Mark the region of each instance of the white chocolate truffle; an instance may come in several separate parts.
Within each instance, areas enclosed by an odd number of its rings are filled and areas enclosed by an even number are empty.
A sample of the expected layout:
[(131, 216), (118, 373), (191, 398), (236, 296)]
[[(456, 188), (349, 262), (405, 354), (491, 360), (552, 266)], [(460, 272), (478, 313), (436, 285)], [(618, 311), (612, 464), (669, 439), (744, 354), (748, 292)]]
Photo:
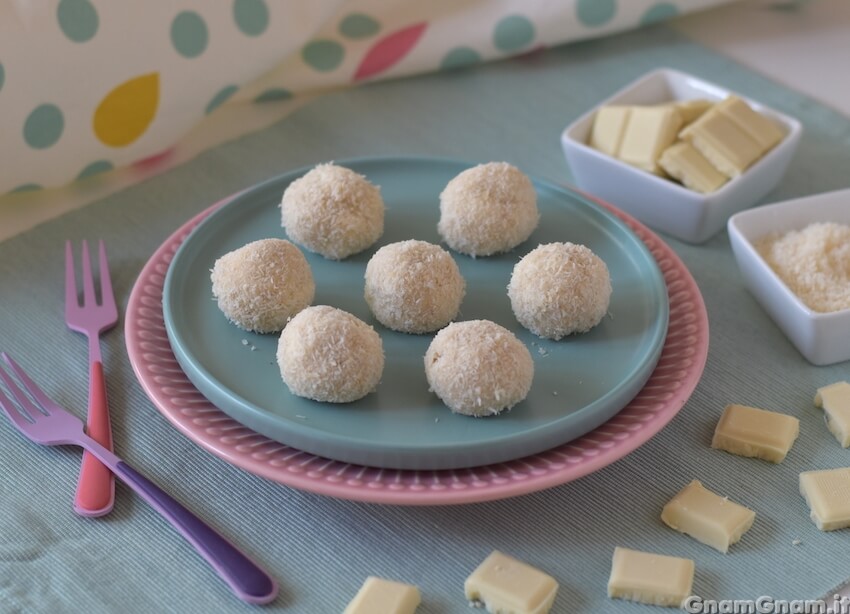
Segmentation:
[(282, 224), (291, 240), (311, 251), (333, 260), (340, 260), (366, 249), (375, 243), (383, 234), (384, 224), (384, 205), (379, 189), (362, 176), (349, 169), (328, 163), (319, 165), (289, 185), (284, 192), (281, 204), (282, 214)]
[(452, 256), (438, 245), (418, 240), (407, 240), (383, 246), (372, 256), (367, 265), (365, 275), (365, 299), (374, 315), (384, 326), (397, 331), (417, 334), (435, 331), (445, 326), (457, 316), (465, 291), (465, 282)]
[(301, 251), (289, 241), (271, 238), (255, 241), (228, 253), (217, 259), (211, 272), (212, 291), (220, 309), (231, 322), (246, 330), (261, 333), (277, 332), (283, 329), (289, 319), (310, 304), (314, 298), (315, 286), (310, 267)]
[(482, 320), (451, 323), (434, 337), (425, 355), (425, 373), (431, 390), (454, 412), (474, 416), (494, 415), (512, 407), (526, 397), (531, 387), (534, 371), (533, 361), (527, 348), (512, 332), (491, 321)]
[(290, 321), (281, 334), (277, 351), (277, 359), (283, 381), (294, 395), (325, 402), (344, 403), (355, 401), (375, 390), (381, 378), (384, 365), (384, 356), (381, 338), (373, 328), (350, 313), (328, 306), (313, 306), (303, 310)]
[(567, 242), (541, 245), (526, 255), (515, 265), (508, 288), (512, 309), (518, 321), (537, 336), (557, 340), (574, 333), (586, 332), (598, 324), (608, 311), (612, 288), (607, 265), (587, 247)]
[(528, 238), (538, 225), (539, 217), (534, 186), (529, 178), (517, 168), (505, 162), (493, 162), (466, 169), (449, 182), (440, 196), (440, 217), (437, 231), (452, 249), (473, 257), (490, 255), (511, 250)]

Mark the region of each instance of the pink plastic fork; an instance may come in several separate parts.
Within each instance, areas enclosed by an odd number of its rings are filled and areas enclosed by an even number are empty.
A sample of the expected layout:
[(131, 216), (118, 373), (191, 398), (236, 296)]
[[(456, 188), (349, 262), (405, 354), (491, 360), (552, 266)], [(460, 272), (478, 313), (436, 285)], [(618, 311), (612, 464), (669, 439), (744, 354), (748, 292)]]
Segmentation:
[[(156, 485), (110, 451), (83, 432), (81, 421), (51, 400), (8, 355), (0, 352), (0, 382), (4, 383), (10, 397), (5, 395), (0, 384), (0, 408), (23, 434), (36, 443), (47, 445), (73, 444), (83, 447), (104, 463), (174, 526), (214, 568), (221, 578), (225, 580), (238, 597), (250, 603), (261, 604), (274, 600), (278, 592), (278, 585), (267, 573), (231, 543)], [(17, 383), (8, 372), (6, 367), (17, 377)], [(29, 394), (29, 399), (21, 387)]]
[[(89, 392), (86, 430), (89, 435), (108, 450), (112, 450), (112, 440), (105, 379), (99, 342), (100, 334), (117, 324), (118, 314), (111, 283), (106, 253), (103, 241), (99, 241), (100, 305), (96, 299), (88, 242), (83, 240), (82, 257), (83, 287), (83, 302), (79, 304), (72, 245), (66, 241), (66, 288), (65, 315), (66, 323), (71, 329), (87, 335), (89, 344)], [(84, 451), (73, 508), (79, 515), (95, 517), (109, 513), (114, 506), (114, 478), (111, 472), (90, 453)]]

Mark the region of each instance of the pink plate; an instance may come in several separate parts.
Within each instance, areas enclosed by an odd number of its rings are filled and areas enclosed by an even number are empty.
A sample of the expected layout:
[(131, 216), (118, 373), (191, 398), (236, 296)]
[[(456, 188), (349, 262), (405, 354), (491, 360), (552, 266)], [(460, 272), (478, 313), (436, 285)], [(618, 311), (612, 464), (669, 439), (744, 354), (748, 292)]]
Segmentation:
[(194, 227), (222, 203), (216, 205), (194, 217), (164, 242), (142, 270), (131, 294), (125, 321), (126, 343), (131, 364), (145, 392), (160, 412), (191, 440), (234, 465), (252, 473), (292, 487), (339, 498), (387, 504), (412, 505), (439, 505), (469, 503), (500, 499), (542, 490), (580, 478), (629, 454), (662, 429), (682, 409), (701, 377), (708, 356), (708, 319), (703, 299), (690, 273), (672, 249), (640, 222), (611, 206), (595, 200), (625, 222), (646, 243), (662, 271), (668, 289), (670, 314), (668, 332), (660, 359), (647, 384), (633, 400), (613, 418), (585, 436), (545, 452), (509, 462), (458, 470), (425, 471), (380, 469), (334, 461), (306, 453), (264, 437), (227, 416), (201, 395), (182, 371), (172, 351), (166, 333), (162, 311), (162, 290), (167, 269), (176, 251)]

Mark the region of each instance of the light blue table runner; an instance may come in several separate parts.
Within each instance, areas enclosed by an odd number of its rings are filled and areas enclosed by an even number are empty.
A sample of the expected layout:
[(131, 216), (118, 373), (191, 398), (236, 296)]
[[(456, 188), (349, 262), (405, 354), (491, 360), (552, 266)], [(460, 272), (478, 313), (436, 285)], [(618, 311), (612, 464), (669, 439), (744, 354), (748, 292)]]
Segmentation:
[[(669, 240), (693, 274), (704, 294), (711, 324), (711, 350), (703, 379), (683, 411), (664, 431), (630, 456), (589, 477), (548, 491), (498, 502), (445, 508), (390, 507), (336, 500), (294, 490), (245, 473), (204, 451), (176, 431), (149, 402), (132, 375), (120, 328), (106, 335), (104, 347), (117, 451), (268, 567), (281, 582), (281, 597), (267, 610), (315, 614), (341, 612), (368, 574), (417, 583), (423, 594), (422, 614), (468, 612), (462, 581), (491, 550), (500, 549), (547, 571), (562, 584), (554, 612), (650, 612), (648, 607), (607, 600), (605, 592), (614, 545), (694, 558), (697, 569), (694, 592), (708, 599), (815, 598), (850, 575), (850, 532), (820, 533), (797, 490), (797, 475), (802, 470), (850, 465), (850, 450), (840, 449), (811, 402), (816, 388), (850, 376), (850, 363), (820, 368), (807, 364), (744, 288), (724, 232), (700, 247)], [(658, 26), (630, 34), (578, 44), (478, 68), (362, 87), (323, 97), (269, 129), (211, 150), (192, 162), (0, 244), (0, 348), (17, 356), (54, 398), (83, 414), (86, 400), (86, 344), (63, 323), (63, 239), (104, 238), (110, 247), (115, 291), (123, 310), (136, 275), (157, 246), (182, 222), (224, 196), (297, 166), (354, 156), (404, 154), (442, 155), (476, 161), (506, 160), (533, 174), (557, 181), (571, 181), (557, 138), (565, 126), (592, 105), (650, 69), (668, 65), (713, 80), (801, 119), (806, 132), (786, 177), (765, 203), (850, 186), (850, 120)], [(41, 448), (22, 438), (3, 418), (0, 427), (0, 612), (248, 612), (174, 531), (126, 488), (118, 487), (115, 511), (103, 520), (75, 517), (70, 505), (78, 470), (78, 450)], [(758, 512), (753, 529), (726, 556), (666, 528), (659, 519), (660, 508), (672, 495), (693, 478)], [(801, 419), (801, 435), (785, 462), (777, 466), (708, 449), (711, 433), (724, 406), (732, 401), (790, 413)]]

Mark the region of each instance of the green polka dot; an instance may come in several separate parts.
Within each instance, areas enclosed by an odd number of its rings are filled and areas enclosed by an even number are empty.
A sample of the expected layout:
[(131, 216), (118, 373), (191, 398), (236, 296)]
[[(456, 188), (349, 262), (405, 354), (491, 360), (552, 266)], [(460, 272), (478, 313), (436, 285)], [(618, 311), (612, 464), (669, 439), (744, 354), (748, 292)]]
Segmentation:
[(611, 20), (614, 16), (616, 12), (616, 0), (578, 0), (576, 7), (578, 20), (586, 26), (591, 27), (600, 26)]
[(359, 13), (352, 13), (343, 19), (339, 26), (339, 30), (342, 35), (354, 39), (358, 39), (367, 38), (377, 33), (380, 29), (380, 25), (378, 21), (367, 15)]
[(115, 167), (108, 160), (98, 160), (88, 165), (78, 174), (77, 179), (85, 179), (111, 170)]
[(510, 15), (502, 19), (498, 22), (494, 31), (494, 44), (500, 51), (507, 52), (517, 51), (527, 46), (533, 41), (535, 33), (534, 26), (528, 18), (520, 15)]
[(480, 62), (482, 57), (474, 50), (468, 47), (457, 47), (452, 49), (445, 55), (440, 64), (441, 70), (449, 70), (462, 68), (470, 66)]
[(267, 102), (287, 100), (293, 97), (292, 93), (288, 90), (283, 88), (271, 88), (258, 95), (254, 100), (255, 103), (263, 103)]
[(234, 19), (238, 27), (245, 35), (252, 36), (257, 36), (263, 33), (267, 29), (269, 22), (269, 14), (267, 6), (263, 0), (235, 0), (233, 6), (233, 11)]
[(41, 185), (33, 183), (28, 183), (19, 186), (10, 191), (9, 194), (19, 193), (32, 192), (37, 191), (42, 189)]
[(235, 85), (230, 85), (220, 90), (209, 102), (205, 110), (207, 114), (211, 113), (216, 109), (223, 104), (234, 94), (238, 91), (238, 87)]
[(0, 89), (1, 91), (5, 80), (5, 70), (1, 62), (0, 65)]
[(59, 108), (51, 104), (45, 104), (38, 107), (30, 113), (25, 122), (23, 130), (23, 137), (29, 146), (36, 149), (45, 149), (55, 144), (61, 136), (64, 128), (64, 117)]
[(323, 72), (332, 71), (340, 65), (344, 56), (344, 48), (338, 43), (331, 40), (317, 40), (307, 44), (302, 51), (302, 57), (307, 64), (316, 70)]
[(178, 14), (174, 19), (171, 26), (171, 40), (174, 47), (179, 54), (187, 58), (194, 58), (203, 53), (208, 43), (208, 29), (203, 19), (194, 11), (185, 11)]
[(96, 10), (92, 3), (87, 0), (61, 0), (58, 5), (57, 14), (59, 25), (66, 37), (75, 42), (81, 43), (89, 40), (95, 36), (99, 26), (99, 18)]
[(661, 2), (650, 7), (643, 15), (640, 20), (640, 25), (648, 25), (668, 19), (677, 16), (679, 12), (676, 6), (667, 2)]

